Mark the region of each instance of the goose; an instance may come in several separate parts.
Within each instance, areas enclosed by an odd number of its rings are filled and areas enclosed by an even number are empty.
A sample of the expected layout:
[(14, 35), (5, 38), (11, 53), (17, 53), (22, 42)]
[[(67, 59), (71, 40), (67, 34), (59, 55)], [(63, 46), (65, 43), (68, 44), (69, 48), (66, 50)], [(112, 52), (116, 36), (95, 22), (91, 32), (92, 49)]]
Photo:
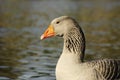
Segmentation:
[(119, 80), (120, 78), (120, 59), (109, 59), (95, 60), (86, 62), (84, 61), (85, 47), (85, 39), (84, 34), (81, 28), (74, 18), (67, 16), (62, 16), (57, 18), (56, 18), (51, 22), (49, 26), (43, 34), (41, 35), (40, 39), (42, 40), (50, 37), (57, 36), (62, 37), (64, 40), (63, 50), (61, 55), (56, 66), (56, 80)]

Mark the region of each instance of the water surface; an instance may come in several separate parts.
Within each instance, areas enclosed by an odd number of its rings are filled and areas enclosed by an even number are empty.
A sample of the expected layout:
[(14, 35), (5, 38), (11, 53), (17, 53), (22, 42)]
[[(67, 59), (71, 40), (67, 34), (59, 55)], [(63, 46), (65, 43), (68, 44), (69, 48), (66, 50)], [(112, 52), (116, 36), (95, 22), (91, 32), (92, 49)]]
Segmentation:
[(86, 38), (86, 56), (85, 58), (87, 62), (87, 60), (100, 59), (107, 58), (120, 59), (120, 52), (119, 54), (120, 46), (120, 13), (119, 6), (120, 8), (120, 2), (117, 0), (112, 1), (103, 0), (99, 1), (75, 0), (74, 1), (70, 0), (61, 0), (57, 1), (53, 0), (49, 1), (50, 0), (25, 0), (21, 1), (9, 0), (0, 1), (0, 16), (1, 14), (0, 21), (0, 69), (0, 80), (55, 80), (55, 67), (58, 59), (62, 50), (63, 43), (62, 38), (56, 38), (58, 37), (48, 39), (41, 41), (39, 38), (51, 21), (51, 20), (55, 18), (63, 15), (67, 15), (73, 17), (77, 20), (81, 26), (85, 34)]

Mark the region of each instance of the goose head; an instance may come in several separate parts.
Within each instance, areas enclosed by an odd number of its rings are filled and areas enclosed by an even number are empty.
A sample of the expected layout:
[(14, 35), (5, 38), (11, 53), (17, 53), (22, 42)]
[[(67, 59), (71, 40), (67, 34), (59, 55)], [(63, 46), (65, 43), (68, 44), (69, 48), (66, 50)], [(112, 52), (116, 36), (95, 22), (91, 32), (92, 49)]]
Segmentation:
[(64, 44), (63, 53), (69, 53), (67, 52), (72, 53), (76, 53), (80, 55), (80, 59), (82, 62), (84, 58), (85, 46), (85, 39), (84, 34), (81, 28), (77, 22), (72, 18), (67, 16), (63, 16), (61, 17), (55, 18), (50, 24), (48, 28), (46, 30), (41, 36), (41, 40), (44, 39), (55, 36), (58, 36), (63, 37), (64, 41)]
[(74, 24), (75, 26), (75, 20), (73, 20), (73, 18), (67, 16), (63, 16), (61, 17), (55, 18), (50, 24), (48, 28), (46, 30), (41, 36), (41, 40), (44, 39), (55, 36), (65, 37), (63, 36), (66, 35), (74, 26), (75, 28)]

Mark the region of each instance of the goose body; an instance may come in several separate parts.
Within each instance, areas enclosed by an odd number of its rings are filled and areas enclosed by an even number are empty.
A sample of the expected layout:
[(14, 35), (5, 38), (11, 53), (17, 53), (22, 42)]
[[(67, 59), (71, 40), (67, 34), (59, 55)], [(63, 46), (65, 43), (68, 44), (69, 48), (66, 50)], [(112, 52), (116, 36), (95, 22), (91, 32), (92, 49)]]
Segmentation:
[(84, 62), (85, 44), (85, 39), (84, 34), (81, 28), (77, 22), (72, 18), (67, 16), (61, 16), (63, 17), (56, 18), (53, 20), (48, 28), (41, 37), (41, 39), (43, 39), (54, 36), (58, 36), (63, 37), (64, 41), (64, 44), (62, 53), (60, 57), (56, 66), (56, 79), (59, 80), (119, 80), (120, 78), (120, 60), (109, 59), (99, 60), (88, 62)]

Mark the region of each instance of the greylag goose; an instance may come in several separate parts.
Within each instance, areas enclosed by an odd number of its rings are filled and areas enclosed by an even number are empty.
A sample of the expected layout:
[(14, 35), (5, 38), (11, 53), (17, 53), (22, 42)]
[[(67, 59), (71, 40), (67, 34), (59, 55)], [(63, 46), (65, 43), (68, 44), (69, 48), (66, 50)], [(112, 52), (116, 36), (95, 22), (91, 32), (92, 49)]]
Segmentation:
[(49, 37), (58, 36), (63, 37), (64, 41), (64, 45), (62, 53), (60, 57), (56, 66), (56, 79), (59, 80), (119, 80), (120, 78), (120, 60), (118, 59), (109, 59), (97, 60), (88, 62), (84, 62), (85, 44), (85, 39), (84, 34), (81, 28), (77, 22), (72, 18), (67, 16), (61, 16), (63, 17), (56, 18), (52, 21), (47, 30), (41, 35), (41, 39), (44, 39)]

